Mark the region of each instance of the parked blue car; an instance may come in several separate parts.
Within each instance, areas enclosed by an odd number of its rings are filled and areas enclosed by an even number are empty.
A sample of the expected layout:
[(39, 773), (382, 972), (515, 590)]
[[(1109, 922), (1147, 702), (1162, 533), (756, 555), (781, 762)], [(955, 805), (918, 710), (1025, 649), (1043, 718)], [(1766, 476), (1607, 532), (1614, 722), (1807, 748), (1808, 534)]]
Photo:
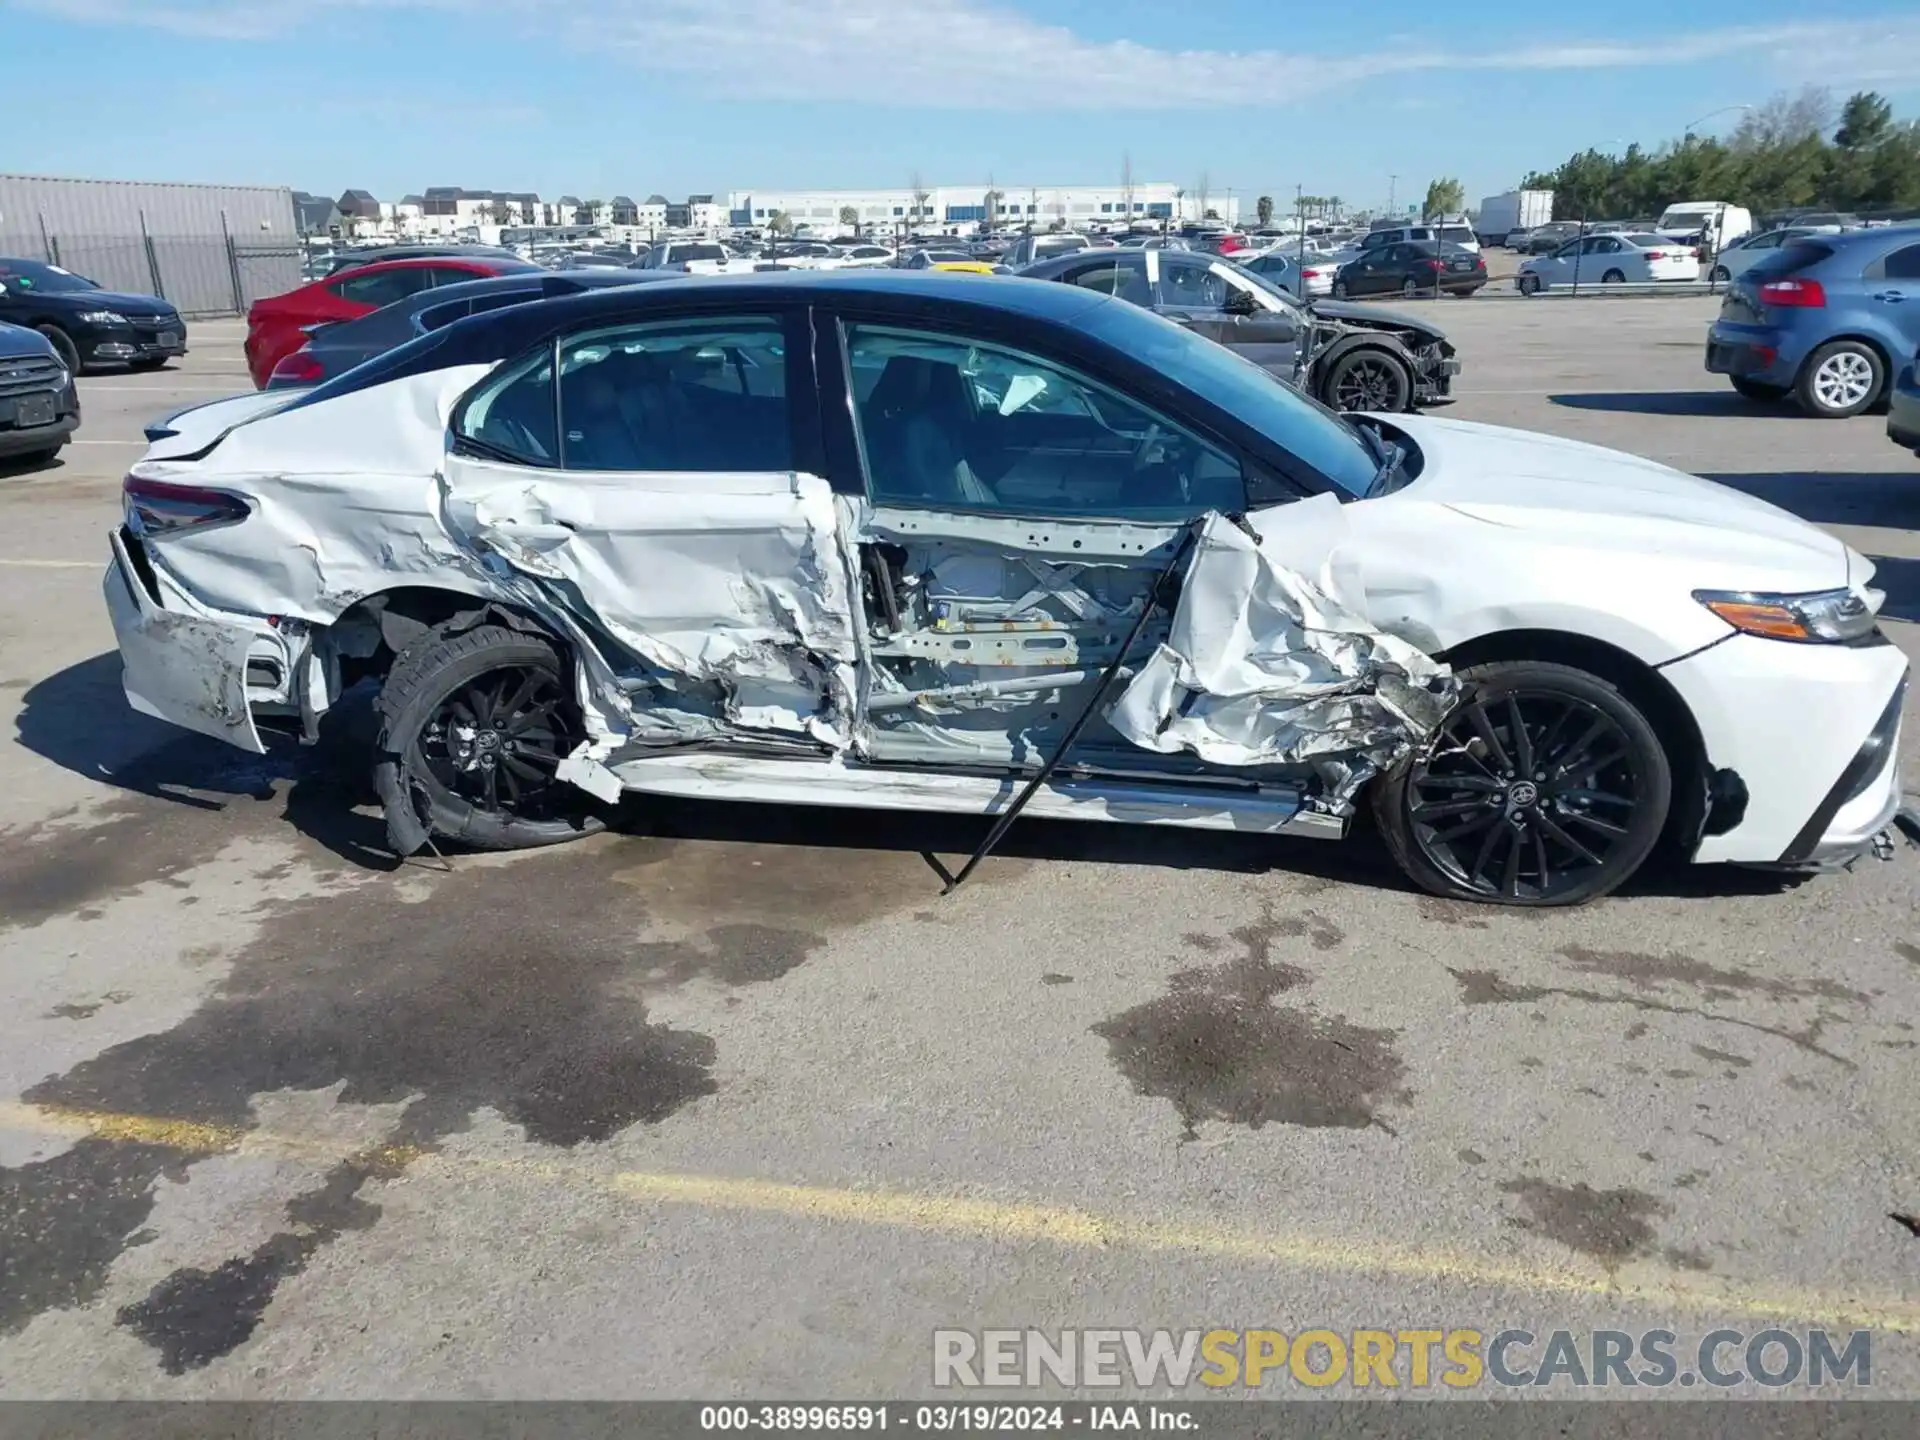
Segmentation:
[(1779, 399), (1791, 393), (1810, 416), (1838, 419), (1860, 413), (1887, 399), (1890, 381), (1920, 348), (1920, 227), (1905, 226), (1806, 236), (1788, 243), (1732, 280), (1708, 337), (1706, 370), (1729, 376), (1735, 389), (1751, 399)]
[(1916, 351), (1902, 368), (1890, 393), (1887, 432), (1892, 442), (1920, 456), (1920, 351)]

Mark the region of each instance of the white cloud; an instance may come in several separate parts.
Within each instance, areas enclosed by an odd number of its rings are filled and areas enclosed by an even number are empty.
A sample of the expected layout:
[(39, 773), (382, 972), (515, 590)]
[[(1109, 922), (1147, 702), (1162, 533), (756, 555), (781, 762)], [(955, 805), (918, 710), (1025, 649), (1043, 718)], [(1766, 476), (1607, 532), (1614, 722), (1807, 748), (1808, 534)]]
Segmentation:
[(1920, 75), (1920, 18), (1909, 16), (1802, 24), (1738, 25), (1628, 43), (1572, 40), (1495, 48), (1450, 48), (1399, 36), (1368, 52), (1315, 56), (1280, 50), (1171, 50), (1128, 41), (1090, 39), (987, 0), (335, 0), (314, 6), (310, 0), (12, 0), (25, 7), (94, 24), (149, 27), (200, 37), (260, 41), (336, 20), (341, 9), (443, 10), (494, 24), (516, 17), (640, 73), (690, 78), (728, 95), (783, 100), (841, 96), (909, 108), (967, 108), (990, 104), (1055, 111), (1279, 106), (1382, 77), (1453, 71), (1560, 71), (1668, 67), (1724, 59), (1768, 71), (1773, 80)]

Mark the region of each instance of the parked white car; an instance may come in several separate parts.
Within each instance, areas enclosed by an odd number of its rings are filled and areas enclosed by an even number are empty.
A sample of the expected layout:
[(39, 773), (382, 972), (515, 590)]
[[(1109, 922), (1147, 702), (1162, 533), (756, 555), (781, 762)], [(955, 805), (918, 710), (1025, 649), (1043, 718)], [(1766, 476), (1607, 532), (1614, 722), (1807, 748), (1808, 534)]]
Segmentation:
[(615, 287), (479, 313), (306, 392), (268, 392), (175, 415), (128, 475), (103, 587), (134, 708), (258, 753), (269, 725), (309, 734), (352, 685), (378, 681), (379, 733), (368, 759), (395, 848), (540, 846), (592, 831), (623, 794), (1185, 825), (1336, 838), (1363, 802), (1405, 873), (1436, 895), (1516, 905), (1576, 904), (1624, 883), (1664, 838), (1690, 859), (1818, 868), (1878, 847), (1898, 807), (1904, 652), (1878, 636), (1872, 561), (1784, 511), (1650, 461), (1555, 437), (1412, 415), (1337, 416), (1215, 342), (1126, 301), (1066, 284), (843, 270)]
[(675, 269), (698, 275), (711, 275), (753, 270), (755, 264), (751, 258), (739, 255), (717, 242), (703, 241), (661, 241), (652, 246), (633, 264), (635, 269)]
[(1359, 240), (1357, 250), (1368, 251), (1380, 246), (1402, 242), (1423, 242), (1434, 241), (1459, 247), (1478, 254), (1481, 248), (1471, 225), (1461, 223), (1395, 225), (1374, 229)]
[(1783, 243), (1802, 236), (1819, 233), (1838, 233), (1824, 231), (1821, 227), (1796, 226), (1760, 232), (1753, 232), (1720, 251), (1708, 277), (1717, 282), (1723, 282), (1742, 274), (1755, 263), (1777, 251)]
[(1700, 264), (1695, 250), (1653, 233), (1606, 233), (1586, 235), (1567, 242), (1555, 251), (1523, 261), (1516, 277), (1516, 287), (1524, 294), (1535, 294), (1545, 289), (1562, 286), (1670, 281), (1697, 281), (1700, 277)]

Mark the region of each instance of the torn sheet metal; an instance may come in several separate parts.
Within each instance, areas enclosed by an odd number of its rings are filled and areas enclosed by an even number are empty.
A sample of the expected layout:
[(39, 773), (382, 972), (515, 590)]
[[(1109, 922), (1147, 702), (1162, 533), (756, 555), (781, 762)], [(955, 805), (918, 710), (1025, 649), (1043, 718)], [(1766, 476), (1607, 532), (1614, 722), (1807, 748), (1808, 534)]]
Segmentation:
[[(1269, 524), (1275, 538), (1258, 541), (1222, 515), (1208, 516), (1187, 571), (1170, 633), (1108, 710), (1111, 725), (1133, 743), (1160, 753), (1190, 752), (1211, 763), (1236, 766), (1312, 763), (1323, 770), (1336, 804), (1435, 727), (1457, 692), (1449, 669), (1404, 641), (1383, 632), (1358, 613), (1355, 577), (1343, 573), (1337, 530), (1302, 548), (1297, 531), (1278, 538), (1301, 506), (1272, 514)], [(1307, 548), (1325, 558), (1313, 579), (1284, 563), (1284, 554)], [(1337, 519), (1314, 514), (1314, 530), (1340, 526)]]
[(842, 748), (851, 729), (856, 656), (851, 579), (839, 545), (839, 523), (830, 487), (814, 476), (787, 474), (625, 474), (570, 471), (562, 480), (529, 479), (524, 469), (454, 455), (447, 462), (443, 484), (443, 522), (454, 539), (473, 545), (483, 561), (509, 573), (549, 608), (575, 609), (650, 672), (625, 687), (628, 711), (674, 730), (714, 728), (783, 731)]

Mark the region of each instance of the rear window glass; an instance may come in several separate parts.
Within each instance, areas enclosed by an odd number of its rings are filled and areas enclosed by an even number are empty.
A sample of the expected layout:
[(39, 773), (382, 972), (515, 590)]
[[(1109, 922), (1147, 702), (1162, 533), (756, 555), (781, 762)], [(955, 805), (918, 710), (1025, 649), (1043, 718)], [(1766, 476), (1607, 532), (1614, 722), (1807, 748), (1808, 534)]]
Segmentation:
[(1831, 257), (1835, 252), (1832, 246), (1808, 239), (1801, 239), (1788, 242), (1750, 267), (1746, 273), (1750, 276), (1786, 276), (1800, 273)]
[(671, 250), (670, 259), (675, 262), (723, 260), (727, 257), (726, 249), (716, 244), (693, 244), (691, 245), (676, 245)]
[(1467, 226), (1446, 226), (1440, 228), (1439, 235), (1442, 240), (1453, 243), (1465, 243), (1474, 239), (1474, 232)]

